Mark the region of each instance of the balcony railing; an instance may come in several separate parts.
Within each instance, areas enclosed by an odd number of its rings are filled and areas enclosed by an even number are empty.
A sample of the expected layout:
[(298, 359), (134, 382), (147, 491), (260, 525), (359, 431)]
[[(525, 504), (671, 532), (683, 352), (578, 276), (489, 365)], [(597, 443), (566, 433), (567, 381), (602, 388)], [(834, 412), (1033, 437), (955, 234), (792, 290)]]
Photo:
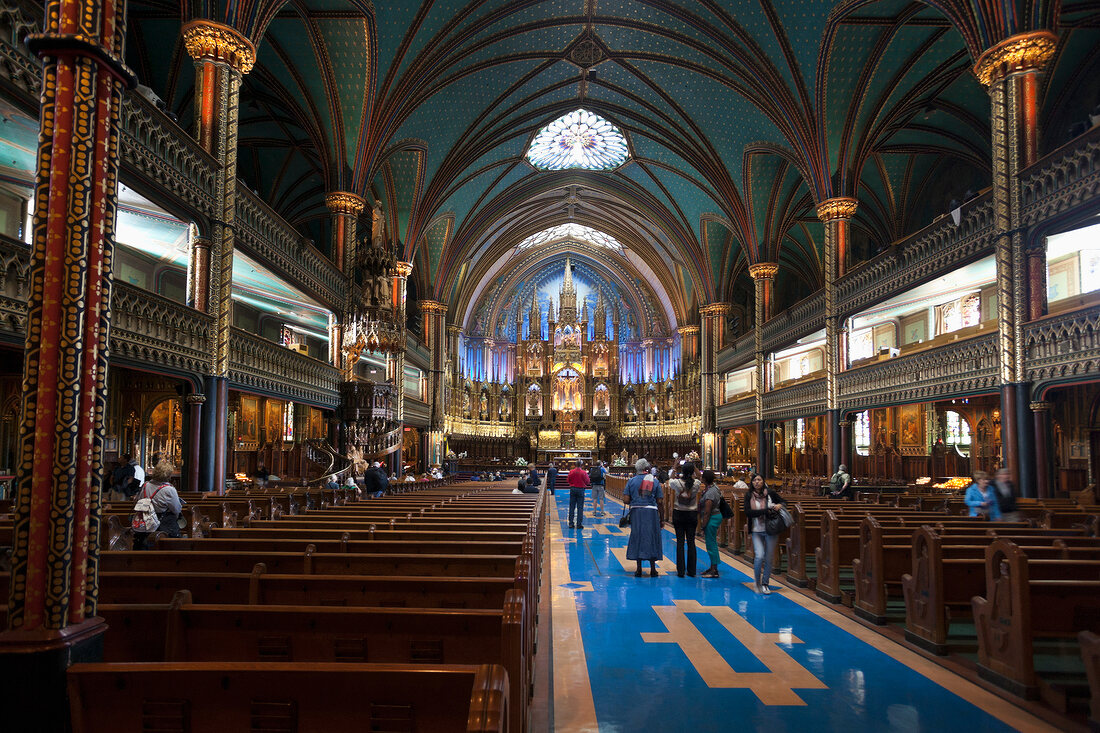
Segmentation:
[(231, 332), (230, 349), (230, 380), (233, 384), (282, 397), (334, 407), (339, 403), (339, 370), (326, 363), (298, 353), (253, 334), (234, 327)]

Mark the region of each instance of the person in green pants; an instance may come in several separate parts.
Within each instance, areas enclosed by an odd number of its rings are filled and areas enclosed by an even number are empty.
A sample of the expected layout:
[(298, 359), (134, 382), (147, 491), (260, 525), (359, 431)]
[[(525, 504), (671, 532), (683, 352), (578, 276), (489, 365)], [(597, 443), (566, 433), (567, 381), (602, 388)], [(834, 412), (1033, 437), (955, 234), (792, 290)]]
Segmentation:
[(704, 533), (706, 547), (711, 563), (710, 567), (700, 575), (705, 578), (719, 578), (718, 568), (720, 559), (717, 538), (717, 534), (723, 518), (719, 509), (721, 494), (715, 483), (715, 473), (711, 470), (705, 470), (702, 474), (702, 481), (705, 488), (700, 500), (699, 524)]

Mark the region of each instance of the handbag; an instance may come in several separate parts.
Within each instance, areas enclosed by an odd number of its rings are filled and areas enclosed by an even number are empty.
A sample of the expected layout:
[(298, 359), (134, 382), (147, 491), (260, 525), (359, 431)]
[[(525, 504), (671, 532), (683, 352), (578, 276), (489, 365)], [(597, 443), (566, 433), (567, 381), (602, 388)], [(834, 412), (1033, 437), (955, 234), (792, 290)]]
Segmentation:
[(623, 513), (619, 521), (619, 527), (622, 528), (630, 526), (629, 506), (624, 505)]
[(733, 518), (734, 514), (729, 504), (723, 495), (720, 500), (718, 507), (720, 513), (724, 520)]
[(778, 535), (794, 524), (793, 518), (785, 507), (781, 505), (766, 519), (766, 533), (769, 535)]

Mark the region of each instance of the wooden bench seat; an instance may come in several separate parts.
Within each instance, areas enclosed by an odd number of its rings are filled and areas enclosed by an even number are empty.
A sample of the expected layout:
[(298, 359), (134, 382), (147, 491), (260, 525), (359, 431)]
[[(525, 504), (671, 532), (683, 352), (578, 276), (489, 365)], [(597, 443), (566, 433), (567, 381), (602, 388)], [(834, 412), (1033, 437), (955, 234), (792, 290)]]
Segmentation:
[(234, 552), (241, 551), (285, 551), (303, 550), (307, 544), (312, 544), (319, 553), (405, 554), (410, 553), (480, 555), (519, 555), (523, 548), (523, 538), (510, 541), (468, 541), (456, 542), (447, 540), (427, 539), (431, 534), (425, 532), (426, 538), (417, 540), (350, 539), (342, 537), (303, 539), (288, 539), (278, 538), (249, 540), (234, 538), (160, 538), (155, 545), (156, 550), (187, 551), (196, 550)]
[[(906, 639), (916, 645), (938, 654), (946, 654), (950, 621), (970, 617), (972, 597), (984, 593), (986, 585), (986, 554), (994, 543), (1010, 542), (1002, 539), (985, 546), (980, 556), (974, 556), (974, 550), (952, 550), (944, 557), (944, 543), (955, 541), (926, 528), (914, 533), (911, 552), (912, 572), (902, 576), (902, 587), (906, 610)], [(1077, 566), (1095, 566), (1100, 579), (1100, 560), (1071, 561), (1059, 558), (1037, 559), (1031, 563), (1033, 577), (1058, 579), (1074, 573)]]
[(983, 595), (974, 597), (972, 602), (979, 647), (979, 675), (1020, 696), (1033, 696), (1038, 690), (1034, 661), (1034, 642), (1041, 637), (1076, 638), (1081, 631), (1100, 632), (1100, 562), (1084, 561), (1057, 561), (1057, 577), (1039, 567), (1044, 561), (1032, 561), (1019, 547), (1007, 540), (996, 540), (986, 551), (986, 575)]
[(511, 709), (507, 673), (501, 665), (310, 664), (231, 662), (213, 663), (74, 664), (67, 671), (72, 728), (81, 733), (117, 733), (121, 731), (173, 730), (182, 733), (205, 733), (209, 731), (284, 730), (347, 733), (369, 730), (414, 730), (441, 733), (500, 733), (506, 730)]
[[(875, 517), (866, 517), (861, 525), (860, 532), (859, 557), (852, 560), (854, 591), (853, 607), (857, 615), (878, 624), (887, 623), (887, 604), (891, 597), (902, 598), (902, 577), (913, 571), (914, 533), (907, 530), (898, 535), (892, 528), (884, 527)], [(991, 528), (987, 534), (970, 535), (950, 532), (926, 526), (916, 532), (931, 532), (938, 537), (942, 534), (944, 543), (939, 550), (941, 559), (970, 556), (981, 558), (984, 549), (994, 539), (993, 535), (1010, 537), (1019, 544), (1035, 550), (1033, 557), (1047, 559), (1100, 559), (1100, 540), (1076, 535), (1063, 537), (1037, 536), (1022, 533), (1012, 534), (1000, 528), (994, 533)]]

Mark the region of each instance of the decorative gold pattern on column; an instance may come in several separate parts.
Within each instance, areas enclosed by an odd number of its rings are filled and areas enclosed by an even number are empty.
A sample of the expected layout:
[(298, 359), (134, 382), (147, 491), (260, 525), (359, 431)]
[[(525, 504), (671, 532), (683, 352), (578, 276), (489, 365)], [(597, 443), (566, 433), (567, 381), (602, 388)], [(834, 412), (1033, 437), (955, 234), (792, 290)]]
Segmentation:
[(1057, 45), (1057, 37), (1053, 32), (1044, 30), (1021, 34), (1008, 38), (987, 50), (979, 57), (973, 68), (974, 73), (980, 83), (988, 87), (1014, 73), (1041, 70), (1053, 56)]
[(704, 468), (712, 468), (716, 466), (715, 456), (716, 438), (714, 434), (716, 427), (716, 414), (718, 386), (716, 369), (718, 353), (722, 346), (725, 327), (725, 319), (731, 308), (729, 303), (719, 302), (706, 305), (699, 309), (702, 317), (701, 332), (701, 392), (700, 390), (702, 460)]
[(256, 59), (256, 48), (250, 41), (231, 27), (208, 20), (200, 19), (191, 21), (182, 27), (181, 33), (188, 55), (195, 60), (207, 60), (232, 67), (241, 74), (248, 74), (253, 67)]
[(437, 301), (424, 299), (418, 302), (424, 318), (425, 345), (430, 351), (430, 378), (429, 389), (430, 413), (427, 462), (433, 465), (442, 464), (444, 457), (444, 437), (446, 409), (446, 365), (448, 357), (446, 317), (447, 305)]
[(839, 197), (821, 201), (817, 207), (818, 216), (824, 224), (824, 240), (825, 268), (824, 277), (826, 332), (826, 410), (837, 410), (837, 382), (840, 369), (840, 333), (836, 302), (836, 289), (835, 282), (839, 274), (839, 265), (846, 249), (847, 239), (847, 224), (857, 210), (858, 202), (855, 198)]
[(756, 388), (754, 392), (754, 399), (755, 418), (757, 422), (763, 421), (763, 398), (766, 384), (765, 371), (765, 357), (763, 345), (763, 326), (771, 316), (773, 282), (778, 270), (778, 263), (762, 263), (751, 264), (748, 271), (754, 282), (754, 346), (756, 381)]
[(1029, 402), (1029, 409), (1033, 412), (1050, 411), (1053, 406), (1052, 402), (1044, 401)]
[(122, 63), (125, 22), (122, 5), (76, 0), (51, 0), (45, 4), (45, 33), (28, 36), (28, 46), (42, 57), (41, 119), (37, 153), (21, 418), (15, 483), (7, 629), (0, 642), (62, 644), (103, 627), (96, 618), (103, 441), (118, 177), (120, 112), (124, 86), (134, 84), (133, 74)]
[(353, 193), (338, 191), (327, 195), (325, 200), (326, 206), (332, 214), (333, 236), (333, 252), (336, 265), (347, 275), (352, 275), (356, 262), (356, 247), (358, 218), (365, 208), (365, 199)]

